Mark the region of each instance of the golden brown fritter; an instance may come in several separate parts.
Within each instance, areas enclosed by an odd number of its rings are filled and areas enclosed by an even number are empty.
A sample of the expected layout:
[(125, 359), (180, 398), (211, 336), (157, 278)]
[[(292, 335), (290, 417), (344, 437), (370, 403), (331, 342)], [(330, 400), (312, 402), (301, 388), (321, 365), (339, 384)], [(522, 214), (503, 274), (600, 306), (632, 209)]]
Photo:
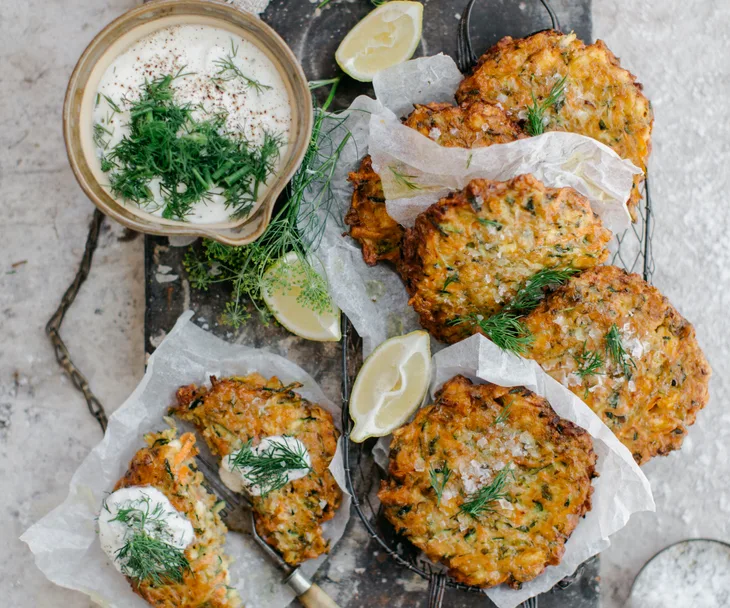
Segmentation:
[[(505, 583), (515, 587), (538, 576), (548, 566), (560, 563), (565, 543), (583, 515), (590, 510), (596, 459), (590, 436), (582, 429), (556, 415), (547, 401), (523, 387), (505, 388), (491, 384), (475, 385), (463, 376), (455, 376), (436, 395), (436, 404), (421, 409), (412, 422), (395, 431), (390, 454), (389, 479), (382, 482), (379, 494), (387, 519), (432, 560), (443, 562), (457, 581), (486, 588)], [(505, 482), (500, 491), (493, 492), (501, 479)], [(473, 501), (482, 498), (481, 508)]]
[(291, 566), (329, 551), (329, 541), (323, 538), (321, 524), (331, 519), (341, 502), (341, 491), (328, 467), (335, 453), (339, 434), (328, 411), (305, 400), (293, 390), (302, 385), (295, 383), (285, 386), (275, 377), (267, 379), (257, 373), (248, 376), (219, 379), (212, 377), (212, 388), (189, 386), (179, 388), (177, 396), (178, 404), (171, 410), (175, 415), (191, 422), (199, 429), (213, 453), (223, 457), (239, 450), (246, 441), (253, 440), (254, 447), (265, 437), (288, 435), (300, 440), (309, 452), (312, 469), (309, 474), (263, 496), (252, 496), (257, 531)]
[[(613, 266), (600, 266), (574, 277), (554, 292), (524, 320), (535, 339), (526, 355), (537, 361), (545, 370), (587, 403), (631, 451), (637, 463), (641, 464), (658, 454), (663, 455), (680, 447), (689, 426), (694, 423), (698, 411), (704, 407), (709, 398), (708, 387), (711, 369), (697, 343), (692, 325), (684, 319), (661, 293), (638, 276)], [(616, 356), (617, 344), (626, 352), (623, 356)]]
[(405, 125), (416, 130), (444, 147), (478, 148), (500, 143), (507, 143), (526, 137), (521, 128), (499, 107), (479, 101), (475, 101), (456, 106), (446, 103), (434, 103), (423, 105), (416, 105), (414, 111), (405, 119)]
[(372, 266), (381, 261), (388, 261), (397, 264), (400, 257), (400, 245), (405, 229), (388, 215), (386, 208), (385, 197), (380, 178), (373, 170), (371, 156), (365, 156), (362, 161), (359, 170), (349, 174), (349, 179), (353, 186), (353, 194), (350, 208), (344, 219), (346, 225), (350, 226), (350, 236), (360, 243), (365, 263)]
[[(507, 143), (525, 136), (520, 128), (499, 108), (479, 101), (455, 106), (446, 103), (418, 104), (405, 121), (405, 125), (436, 141), (440, 146), (471, 148), (484, 147), (498, 143)], [(351, 207), (345, 218), (345, 223), (351, 227), (350, 235), (361, 244), (364, 261), (369, 265), (374, 265), (379, 261), (387, 261), (397, 264), (400, 258), (400, 244), (405, 230), (387, 214), (381, 180), (373, 170), (370, 156), (365, 156), (358, 171), (349, 175), (354, 188)]]
[[(651, 148), (650, 140), (653, 121), (651, 106), (635, 76), (621, 67), (619, 61), (601, 40), (587, 46), (572, 33), (567, 35), (554, 31), (543, 31), (523, 39), (504, 38), (481, 57), (472, 74), (461, 83), (456, 95), (458, 102), (478, 100), (501, 105), (514, 120), (525, 121), (534, 96), (538, 103), (548, 97), (553, 86), (567, 76), (564, 96), (556, 105), (545, 112), (545, 131), (569, 131), (591, 137), (609, 146), (623, 158), (629, 159), (645, 172)], [(640, 187), (644, 176), (636, 176), (629, 204), (633, 214), (641, 196)]]
[(163, 493), (170, 501), (174, 508), (186, 517), (191, 523), (195, 532), (194, 541), (184, 550), (191, 569), (184, 572), (182, 583), (167, 581), (161, 585), (146, 581), (129, 580), (135, 592), (152, 605), (161, 608), (198, 608), (203, 605), (212, 608), (237, 608), (242, 605), (238, 593), (231, 587), (228, 569), (231, 560), (224, 552), (226, 529), (218, 514), (216, 497), (208, 493), (202, 485), (203, 475), (195, 469), (194, 458), (198, 454), (193, 433), (185, 433), (177, 440), (175, 428), (159, 433), (151, 433), (145, 436), (148, 447), (139, 450), (133, 458), (125, 475), (115, 486), (114, 491), (124, 488), (139, 486), (151, 486)]
[(404, 239), (401, 272), (411, 297), (410, 302), (419, 315), (422, 326), (438, 339), (451, 344), (481, 329), (472, 323), (453, 324), (456, 319), (477, 315), (489, 317), (499, 312), (513, 298), (521, 284), (542, 269), (589, 268), (604, 261), (608, 255), (606, 245), (611, 237), (584, 197), (571, 188), (547, 188), (532, 175), (522, 175), (505, 182), (475, 179), (463, 190), (449, 195), (418, 216), (414, 228), (408, 231)]

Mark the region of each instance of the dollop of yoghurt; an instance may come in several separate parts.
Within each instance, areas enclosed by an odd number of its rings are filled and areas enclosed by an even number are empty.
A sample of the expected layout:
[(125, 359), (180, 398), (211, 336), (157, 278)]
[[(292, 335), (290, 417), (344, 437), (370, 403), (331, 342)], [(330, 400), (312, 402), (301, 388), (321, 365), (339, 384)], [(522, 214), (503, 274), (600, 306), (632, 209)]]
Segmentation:
[[(271, 455), (275, 457), (282, 449), (301, 455), (303, 460), (307, 464), (306, 468), (282, 468), (282, 472), (286, 475), (286, 483), (305, 477), (311, 470), (311, 458), (305, 445), (297, 438), (285, 435), (264, 437), (257, 446), (249, 448), (254, 455), (258, 456)], [(241, 450), (236, 450), (222, 459), (219, 472), (221, 480), (227, 487), (236, 492), (247, 492), (253, 496), (260, 496), (264, 489), (249, 478), (252, 471), (252, 467), (236, 467), (234, 463)]]
[[(100, 543), (102, 548), (118, 571), (126, 575), (125, 564), (119, 557), (119, 552), (134, 534), (142, 530), (149, 536), (179, 549), (183, 550), (193, 542), (195, 536), (191, 522), (174, 508), (170, 501), (162, 492), (150, 486), (125, 488), (115, 491), (104, 500), (98, 520)], [(129, 518), (118, 518), (120, 511), (130, 509), (139, 510)], [(144, 520), (143, 526), (134, 525), (142, 516)]]

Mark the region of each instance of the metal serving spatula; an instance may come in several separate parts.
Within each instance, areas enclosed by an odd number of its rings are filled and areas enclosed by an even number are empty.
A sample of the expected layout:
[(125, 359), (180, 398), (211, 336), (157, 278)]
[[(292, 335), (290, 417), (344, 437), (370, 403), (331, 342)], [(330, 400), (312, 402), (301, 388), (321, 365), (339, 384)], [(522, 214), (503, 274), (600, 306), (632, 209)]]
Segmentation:
[(217, 468), (198, 456), (196, 462), (198, 469), (204, 474), (206, 487), (221, 500), (225, 502), (225, 508), (220, 511), (221, 517), (230, 530), (249, 533), (259, 546), (270, 559), (284, 574), (283, 582), (289, 585), (305, 608), (339, 608), (335, 601), (330, 598), (325, 591), (316, 584), (311, 582), (307, 576), (301, 572), (301, 568), (294, 568), (287, 564), (281, 557), (257, 532), (251, 503), (245, 496), (232, 492), (220, 479)]

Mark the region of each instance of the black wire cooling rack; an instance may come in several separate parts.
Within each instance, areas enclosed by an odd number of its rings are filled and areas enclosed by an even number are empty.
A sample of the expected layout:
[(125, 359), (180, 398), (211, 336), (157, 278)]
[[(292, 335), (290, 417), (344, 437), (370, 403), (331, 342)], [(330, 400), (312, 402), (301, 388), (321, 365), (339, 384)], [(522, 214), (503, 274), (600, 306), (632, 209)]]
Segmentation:
[[(350, 389), (362, 359), (361, 350), (361, 340), (347, 318), (343, 314), (342, 323), (342, 424), (347, 448), (345, 452), (345, 471), (355, 510), (370, 535), (394, 561), (429, 581), (429, 608), (440, 608), (446, 587), (482, 594), (482, 589), (457, 582), (444, 574), (444, 570), (429, 561), (403, 537), (398, 535), (382, 513), (380, 503), (376, 495), (384, 473), (375, 463), (372, 456), (372, 441), (361, 444), (353, 443), (349, 437), (352, 423), (349, 414), (349, 401)], [(649, 180), (648, 174), (644, 183), (642, 201), (638, 207), (636, 221), (622, 234), (615, 237), (611, 263), (633, 273), (640, 273), (647, 282), (651, 282), (655, 267), (652, 249), (652, 239), (654, 230)], [(470, 0), (460, 20), (458, 50), (460, 67), (475, 61), (469, 31), (470, 14), (475, 2)], [(548, 12), (553, 29), (560, 29), (555, 13), (547, 0), (539, 0)], [(559, 588), (565, 588), (574, 582), (580, 573), (580, 567), (575, 574), (558, 583)]]

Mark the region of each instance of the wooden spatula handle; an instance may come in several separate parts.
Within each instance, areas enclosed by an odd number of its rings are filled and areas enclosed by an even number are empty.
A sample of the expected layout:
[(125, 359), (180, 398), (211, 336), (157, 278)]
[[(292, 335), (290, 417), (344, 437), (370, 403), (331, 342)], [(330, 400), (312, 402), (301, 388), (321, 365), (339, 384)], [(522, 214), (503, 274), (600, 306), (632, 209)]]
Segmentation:
[(335, 601), (320, 587), (316, 584), (312, 584), (308, 591), (299, 596), (298, 599), (305, 608), (339, 608)]

